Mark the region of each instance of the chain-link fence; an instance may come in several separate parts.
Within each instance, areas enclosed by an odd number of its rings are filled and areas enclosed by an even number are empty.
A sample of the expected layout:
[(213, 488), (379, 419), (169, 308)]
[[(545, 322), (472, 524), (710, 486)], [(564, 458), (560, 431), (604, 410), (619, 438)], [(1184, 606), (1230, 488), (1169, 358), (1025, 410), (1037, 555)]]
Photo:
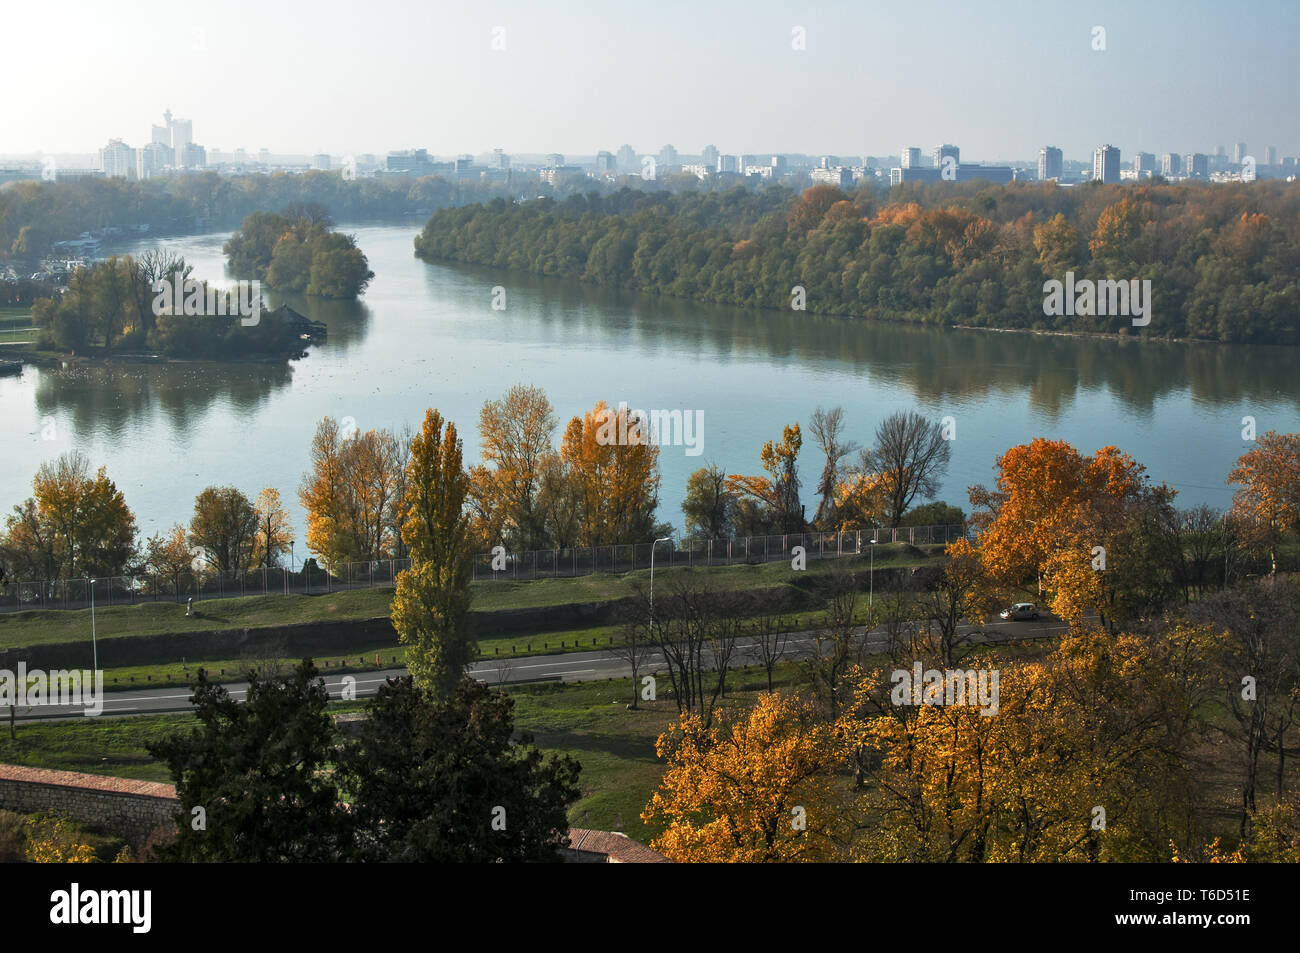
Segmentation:
[[(872, 544), (905, 543), (915, 545), (946, 544), (964, 535), (960, 525), (885, 528), (850, 532), (802, 533), (713, 540), (687, 539), (649, 543), (512, 552), (503, 548), (474, 555), (473, 581), (531, 580), (650, 569), (653, 554), (655, 568), (700, 567), (792, 560), (795, 547), (802, 547), (807, 559), (865, 555)], [(105, 607), (164, 601), (179, 602), (261, 595), (317, 594), (394, 585), (397, 574), (410, 567), (410, 559), (385, 559), (343, 564), (329, 572), (311, 562), (301, 569), (261, 568), (238, 572), (186, 571), (167, 576), (154, 574), (41, 581), (19, 581), (0, 586), (0, 611)]]

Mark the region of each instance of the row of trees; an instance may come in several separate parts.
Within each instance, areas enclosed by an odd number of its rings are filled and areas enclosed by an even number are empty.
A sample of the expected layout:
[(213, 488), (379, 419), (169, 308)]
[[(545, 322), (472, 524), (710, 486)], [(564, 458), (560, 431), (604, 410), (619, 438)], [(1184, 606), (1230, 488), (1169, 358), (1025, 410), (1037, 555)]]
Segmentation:
[(103, 466), (93, 473), (85, 455), (73, 451), (41, 466), (33, 481), (33, 496), (14, 508), (0, 537), (0, 579), (43, 580), (131, 575), (188, 576), (203, 569), (233, 574), (253, 568), (280, 566), (294, 539), (292, 524), (275, 488), (264, 488), (253, 501), (234, 486), (209, 486), (196, 497), (192, 519), (186, 527), (179, 524), (138, 544), (136, 517)]
[(105, 227), (148, 225), (155, 231), (184, 231), (206, 226), (233, 227), (253, 211), (309, 203), (322, 203), (343, 219), (381, 218), (412, 214), (460, 201), (481, 201), (510, 191), (503, 185), (484, 183), (451, 184), (436, 177), (345, 178), (338, 172), (309, 171), (299, 174), (285, 172), (232, 176), (206, 172), (129, 181), (121, 178), (83, 179), (52, 182), (15, 182), (0, 189), (0, 260), (18, 260), (35, 265), (50, 251), (53, 242)]
[(939, 324), (1130, 333), (1129, 316), (1045, 316), (1044, 283), (1073, 271), (1077, 279), (1150, 279), (1154, 300), (1146, 335), (1279, 343), (1300, 343), (1291, 306), (1300, 278), (1300, 199), (1284, 181), (1264, 181), (1234, 186), (1172, 185), (1158, 180), (1136, 186), (1092, 185), (1064, 190), (1052, 184), (903, 185), (884, 197), (869, 187), (848, 193), (824, 184), (797, 195), (782, 189), (675, 195), (623, 192), (610, 196), (574, 196), (564, 202), (493, 203), (435, 211), (415, 243), (418, 257), (508, 268), (730, 305), (790, 309), (795, 286), (805, 289), (807, 311)]
[(223, 249), (230, 267), (241, 277), (263, 281), (276, 290), (337, 299), (355, 299), (363, 293), (373, 275), (369, 269), (366, 257), (357, 246), (354, 237), (331, 231), (333, 223), (325, 207), (315, 203), (290, 205), (280, 213), (254, 212), (245, 217), (239, 229), (226, 242)]
[(816, 487), (818, 505), (810, 521), (802, 504), (798, 462), (804, 435), (798, 423), (784, 427), (779, 441), (767, 441), (759, 453), (765, 475), (730, 475), (713, 463), (690, 475), (682, 508), (688, 534), (711, 538), (796, 533), (811, 528), (823, 531), (852, 531), (883, 526), (961, 524), (964, 520), (960, 509), (936, 502), (912, 508), (917, 499), (933, 500), (952, 454), (942, 422), (933, 422), (912, 411), (892, 413), (877, 426), (874, 446), (863, 449), (844, 437), (845, 417), (842, 407), (815, 410), (808, 428), (824, 461)]

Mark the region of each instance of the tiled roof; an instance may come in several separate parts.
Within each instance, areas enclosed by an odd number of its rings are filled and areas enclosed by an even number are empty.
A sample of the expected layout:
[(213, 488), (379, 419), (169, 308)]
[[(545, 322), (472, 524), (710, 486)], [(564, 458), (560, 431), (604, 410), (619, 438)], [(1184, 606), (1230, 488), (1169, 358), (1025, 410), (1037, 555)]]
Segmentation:
[(582, 852), (604, 855), (608, 863), (672, 863), (666, 857), (621, 833), (581, 829), (569, 829), (569, 849)]
[(174, 785), (109, 776), (0, 764), (0, 781), (10, 780), (100, 791), (148, 797), (177, 799)]

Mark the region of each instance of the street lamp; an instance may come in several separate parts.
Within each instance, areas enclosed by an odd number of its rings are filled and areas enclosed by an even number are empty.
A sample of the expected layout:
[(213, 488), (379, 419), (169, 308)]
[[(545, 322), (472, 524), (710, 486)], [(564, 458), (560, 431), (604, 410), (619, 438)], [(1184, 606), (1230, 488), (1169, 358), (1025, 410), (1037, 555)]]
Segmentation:
[(97, 656), (97, 642), (95, 622), (95, 604), (94, 600), (96, 579), (93, 578), (89, 580), (91, 601), (92, 617), (92, 643), (94, 659), (93, 671), (98, 671)]
[(870, 572), (869, 577), (870, 581), (869, 608), (872, 608), (874, 604), (874, 547), (879, 541), (877, 537), (870, 540)]
[(650, 577), (650, 624), (653, 625), (653, 608), (654, 604), (653, 587), (654, 560), (656, 547), (658, 543), (667, 541), (671, 543), (671, 537), (663, 537), (653, 541), (651, 554)]

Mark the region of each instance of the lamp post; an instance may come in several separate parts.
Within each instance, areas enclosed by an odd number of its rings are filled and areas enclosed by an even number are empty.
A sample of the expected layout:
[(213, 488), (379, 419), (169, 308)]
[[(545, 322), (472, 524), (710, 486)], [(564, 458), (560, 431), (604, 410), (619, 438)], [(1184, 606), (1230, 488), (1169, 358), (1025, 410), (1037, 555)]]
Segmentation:
[(650, 625), (653, 626), (653, 615), (654, 601), (653, 580), (655, 551), (658, 543), (667, 541), (671, 542), (671, 537), (664, 537), (655, 540), (652, 544), (650, 574), (650, 601), (649, 605)]
[(869, 609), (874, 607), (874, 546), (879, 542), (878, 538), (874, 537), (870, 541), (870, 569), (869, 578), (870, 582), (869, 605)]
[(94, 602), (96, 578), (89, 579), (90, 589), (92, 616), (92, 642), (94, 662), (93, 665), (93, 671), (98, 671), (97, 656), (97, 641), (95, 621), (95, 600)]

